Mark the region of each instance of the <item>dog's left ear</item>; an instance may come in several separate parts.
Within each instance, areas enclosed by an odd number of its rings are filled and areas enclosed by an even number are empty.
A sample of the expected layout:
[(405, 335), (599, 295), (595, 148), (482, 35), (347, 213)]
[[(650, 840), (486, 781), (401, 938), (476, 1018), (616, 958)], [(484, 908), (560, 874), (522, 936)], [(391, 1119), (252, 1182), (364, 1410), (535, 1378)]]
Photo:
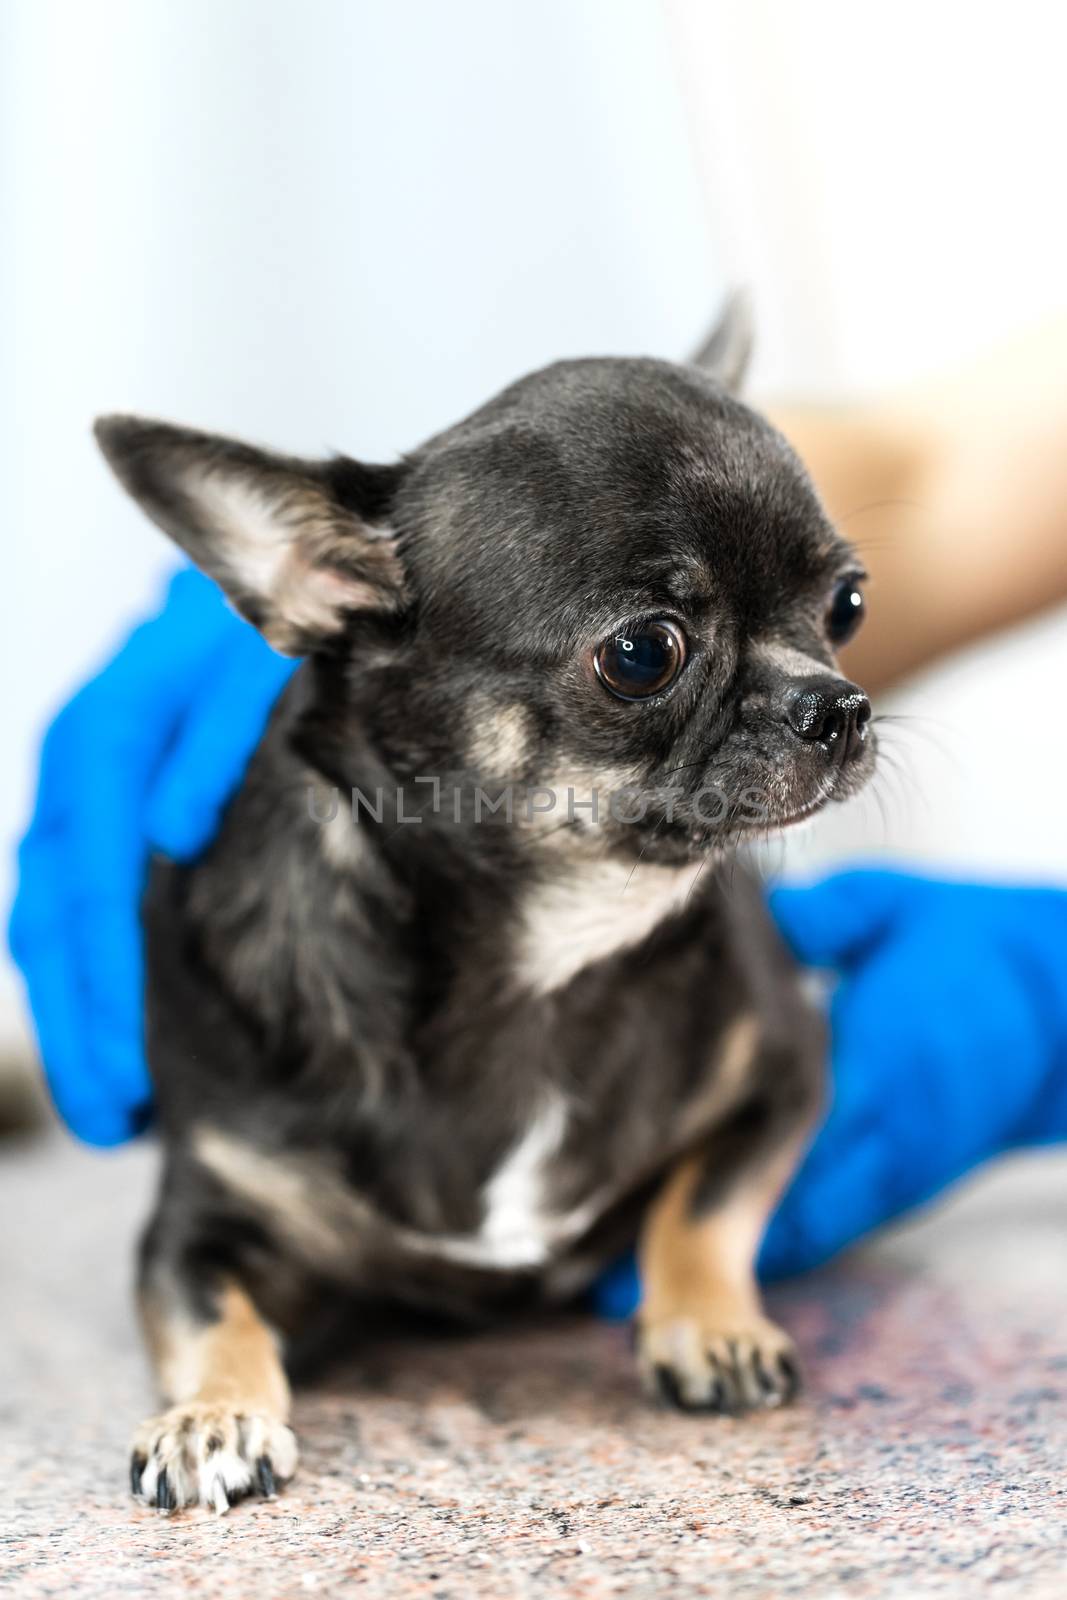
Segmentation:
[(404, 469), (398, 466), (366, 466), (344, 457), (318, 462), (276, 455), (237, 441), (132, 416), (107, 416), (96, 421), (95, 437), (118, 478), (147, 514), (223, 587), (238, 610), (282, 653), (300, 655), (317, 649), (341, 632), (351, 614), (397, 613), (407, 600), (404, 575), (390, 524), (391, 504)]
[(750, 360), (754, 341), (752, 309), (749, 295), (743, 289), (731, 292), (716, 324), (692, 359), (692, 364), (704, 371), (731, 393), (737, 393), (742, 386)]

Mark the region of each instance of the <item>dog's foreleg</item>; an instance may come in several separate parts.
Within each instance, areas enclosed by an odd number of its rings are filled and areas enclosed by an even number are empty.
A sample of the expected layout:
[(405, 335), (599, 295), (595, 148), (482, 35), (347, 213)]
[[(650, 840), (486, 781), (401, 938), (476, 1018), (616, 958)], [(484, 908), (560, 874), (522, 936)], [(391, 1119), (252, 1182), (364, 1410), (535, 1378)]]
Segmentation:
[(777, 1051), (764, 1054), (753, 1090), (696, 1151), (684, 1158), (670, 1173), (646, 1215), (639, 1251), (643, 1292), (637, 1327), (638, 1354), (643, 1378), (650, 1391), (683, 1408), (729, 1411), (777, 1405), (792, 1399), (799, 1386), (799, 1367), (792, 1339), (765, 1316), (755, 1273), (757, 1254), (767, 1220), (793, 1170), (819, 1100), (819, 1075), (811, 1063)]
[(297, 1462), (296, 1442), (288, 1424), (290, 1395), (277, 1338), (260, 1316), (247, 1292), (234, 1279), (223, 1279), (195, 1299), (167, 1280), (169, 1273), (147, 1274), (141, 1292), (141, 1314), (159, 1382), (170, 1407), (142, 1424), (133, 1440), (130, 1484), (135, 1494), (164, 1511), (199, 1503), (223, 1513), (233, 1501), (251, 1493), (272, 1495), (277, 1484), (292, 1476)]
[(700, 1159), (692, 1156), (674, 1170), (648, 1212), (640, 1250), (643, 1296), (638, 1318), (638, 1348), (643, 1377), (650, 1391), (685, 1409), (736, 1410), (782, 1403), (792, 1397), (799, 1385), (799, 1367), (791, 1339), (764, 1315), (754, 1269), (759, 1242), (779, 1185), (752, 1180), (740, 1185), (715, 1209), (703, 1212), (697, 1200), (703, 1169)]

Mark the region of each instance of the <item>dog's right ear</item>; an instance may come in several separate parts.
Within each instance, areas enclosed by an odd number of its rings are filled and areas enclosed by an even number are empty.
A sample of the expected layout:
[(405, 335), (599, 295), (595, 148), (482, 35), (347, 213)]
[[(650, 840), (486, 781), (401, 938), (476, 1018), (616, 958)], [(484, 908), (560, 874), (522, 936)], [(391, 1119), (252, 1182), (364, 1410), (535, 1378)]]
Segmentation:
[(731, 393), (737, 393), (742, 386), (751, 357), (754, 340), (753, 316), (750, 297), (744, 289), (731, 291), (715, 325), (691, 360), (693, 365), (705, 372)]
[(404, 469), (398, 466), (366, 466), (344, 457), (313, 461), (275, 455), (236, 441), (133, 416), (99, 418), (94, 430), (101, 449), (123, 485), (149, 516), (222, 586), (236, 606), (281, 652), (297, 655), (312, 651), (342, 631), (348, 618), (355, 613), (397, 613), (407, 599), (404, 575), (390, 523), (391, 504)]

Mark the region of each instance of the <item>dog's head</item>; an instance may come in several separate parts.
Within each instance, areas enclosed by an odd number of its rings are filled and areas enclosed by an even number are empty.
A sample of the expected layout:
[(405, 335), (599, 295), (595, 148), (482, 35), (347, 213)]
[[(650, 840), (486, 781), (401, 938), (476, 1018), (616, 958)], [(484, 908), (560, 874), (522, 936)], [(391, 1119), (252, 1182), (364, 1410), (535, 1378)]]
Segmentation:
[[(210, 435), (131, 417), (106, 417), (96, 426), (100, 445), (125, 487), (279, 650), (317, 657), (317, 714), (332, 776), (344, 771), (345, 744), (358, 728), (402, 781), (461, 771), (521, 787), (533, 827), (573, 820), (571, 835), (650, 859), (678, 860), (799, 819), (858, 790), (873, 766), (869, 701), (837, 671), (835, 652), (862, 620), (861, 564), (827, 519), (803, 468), (783, 438), (710, 371), (637, 358), (563, 361), (524, 379), (395, 466), (286, 458)], [(733, 369), (729, 334), (711, 343), (710, 360)]]

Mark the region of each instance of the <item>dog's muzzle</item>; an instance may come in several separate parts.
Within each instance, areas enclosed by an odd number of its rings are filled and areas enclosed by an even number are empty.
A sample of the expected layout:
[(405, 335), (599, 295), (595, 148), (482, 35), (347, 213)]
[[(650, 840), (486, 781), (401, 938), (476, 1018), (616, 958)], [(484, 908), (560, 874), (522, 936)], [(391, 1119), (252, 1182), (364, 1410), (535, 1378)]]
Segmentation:
[(870, 702), (861, 689), (846, 680), (828, 675), (809, 678), (794, 685), (786, 699), (784, 709), (785, 721), (800, 739), (820, 746), (835, 764), (843, 766), (860, 754), (866, 743), (871, 714)]

